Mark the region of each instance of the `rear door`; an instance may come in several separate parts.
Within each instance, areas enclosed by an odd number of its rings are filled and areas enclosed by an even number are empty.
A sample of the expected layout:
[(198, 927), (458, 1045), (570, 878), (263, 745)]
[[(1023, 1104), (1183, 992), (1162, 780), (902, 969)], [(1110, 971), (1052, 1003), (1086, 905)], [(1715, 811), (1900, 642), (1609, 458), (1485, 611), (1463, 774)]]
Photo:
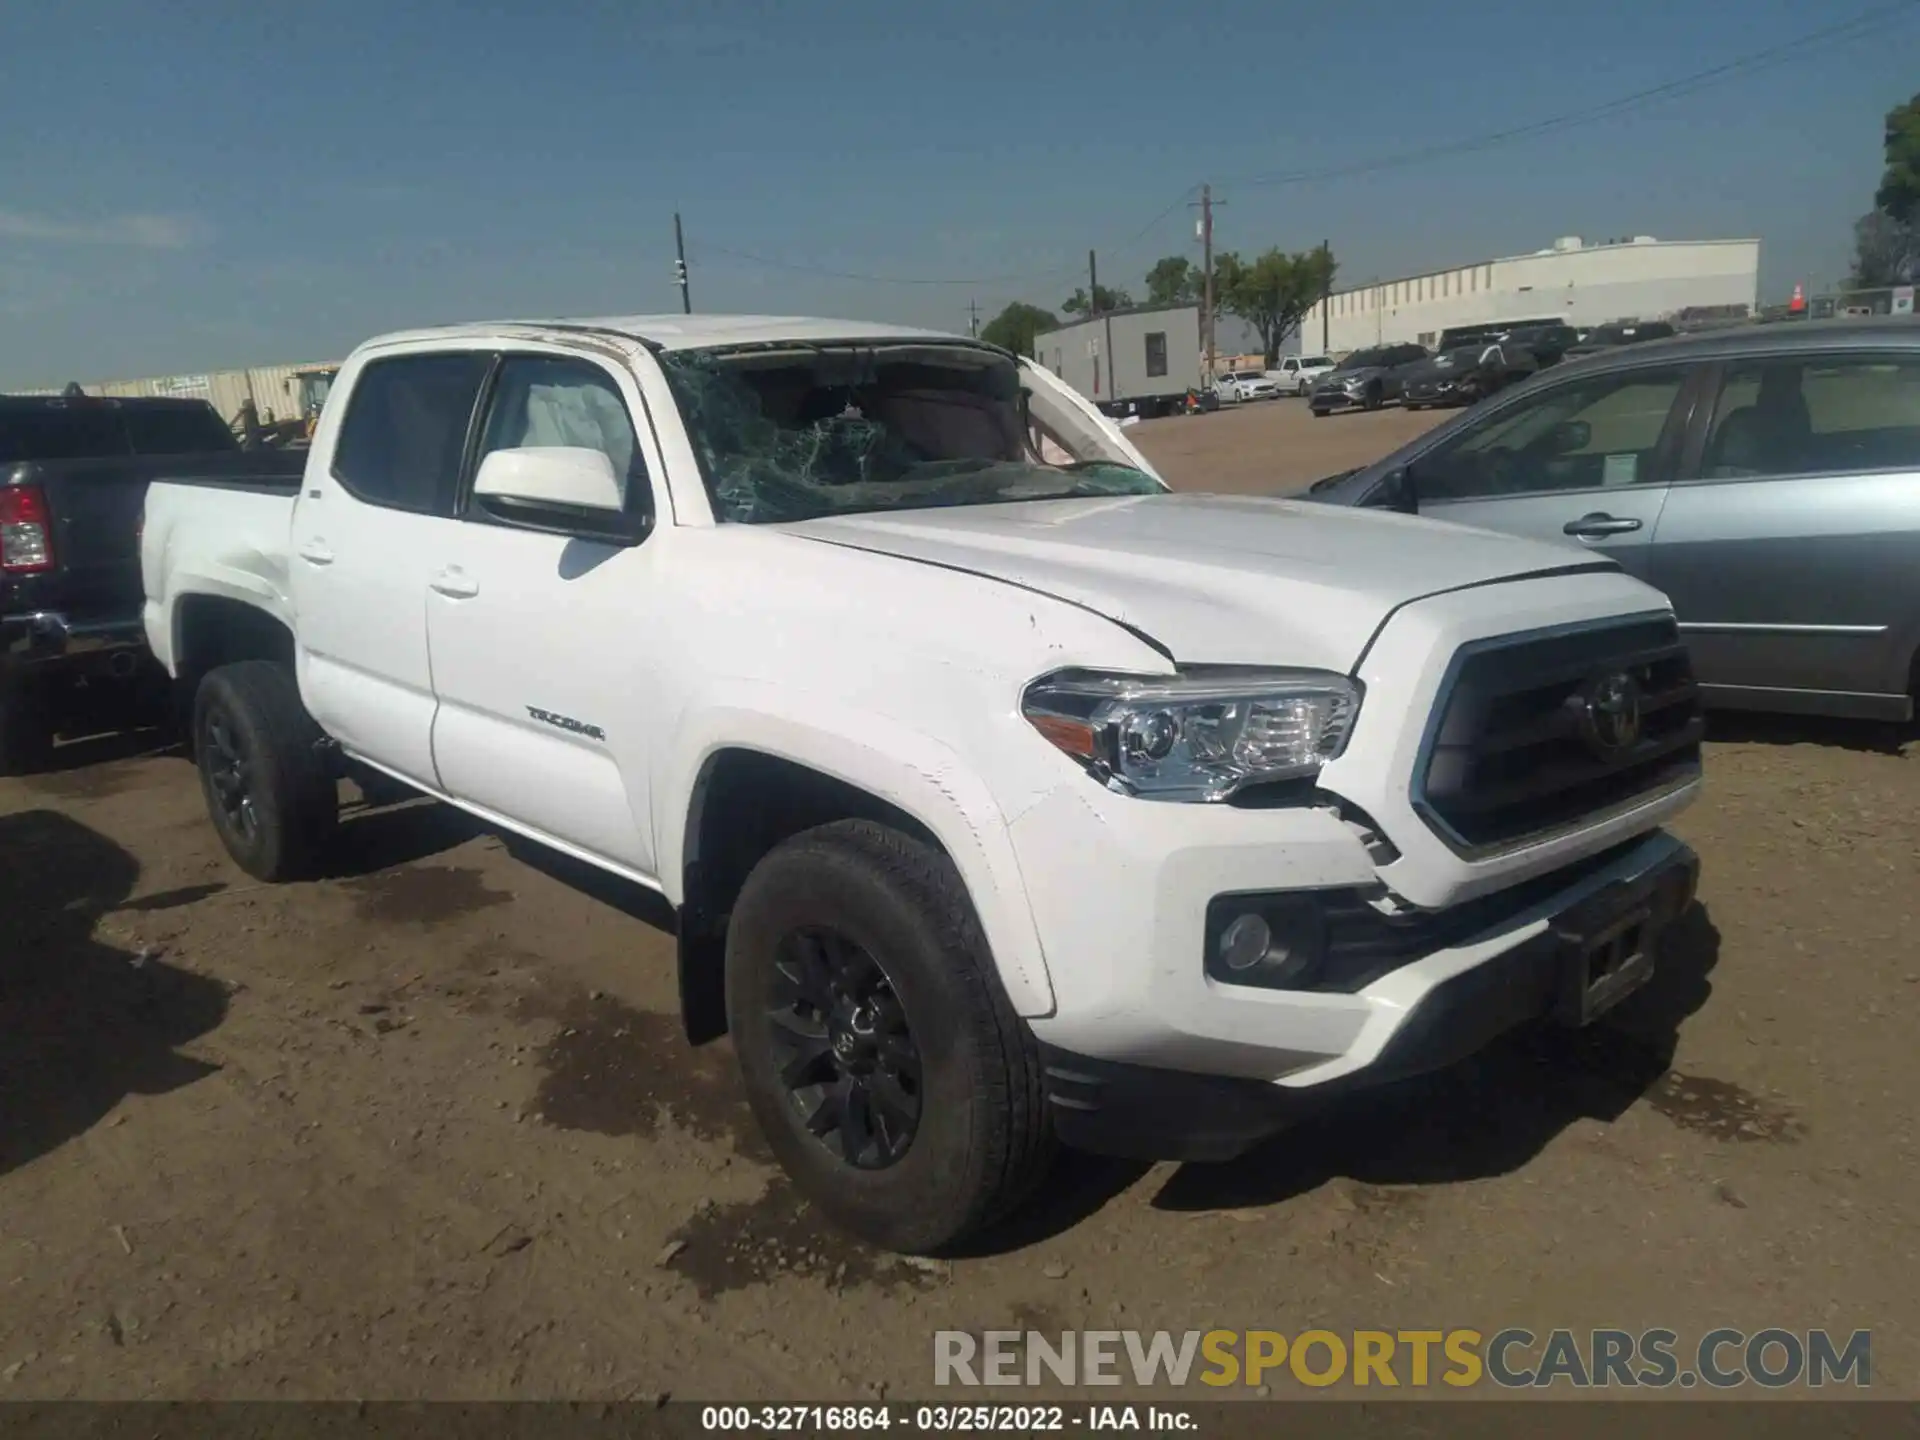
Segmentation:
[(1672, 597), (1702, 682), (1716, 688), (1719, 702), (1782, 705), (1897, 718), (1905, 713), (1913, 657), (1920, 642), (1920, 355), (1842, 351), (1730, 361), (1716, 373), (1717, 394), (1658, 525), (1651, 579)]
[(1693, 371), (1679, 364), (1617, 371), (1535, 390), (1491, 409), (1484, 417), (1468, 421), (1411, 461), (1423, 516), (1576, 545), (1608, 556), (1644, 579), (1649, 572), (1651, 547), (1685, 431)]
[(328, 474), (309, 473), (293, 514), (290, 586), (295, 608), (302, 693), (317, 721), (347, 749), (419, 783), (440, 789), (432, 753), (432, 722), (436, 703), (428, 657), (426, 609), (430, 568), (456, 521), (452, 518), (474, 409), (493, 358), (490, 349), (440, 351), (379, 355), (364, 362), (344, 393), (345, 407), (323, 411), (315, 451), (332, 456)]

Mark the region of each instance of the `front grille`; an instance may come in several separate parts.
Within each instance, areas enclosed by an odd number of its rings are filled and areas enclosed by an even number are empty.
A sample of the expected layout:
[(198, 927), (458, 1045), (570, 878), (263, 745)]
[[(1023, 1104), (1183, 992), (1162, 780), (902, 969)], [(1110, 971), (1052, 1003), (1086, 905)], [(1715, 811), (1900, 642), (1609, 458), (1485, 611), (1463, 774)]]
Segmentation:
[(1689, 660), (1672, 618), (1661, 618), (1528, 634), (1462, 647), (1444, 686), (1414, 788), (1415, 807), (1456, 850), (1469, 853), (1508, 848), (1648, 798), (1697, 774), (1704, 723)]

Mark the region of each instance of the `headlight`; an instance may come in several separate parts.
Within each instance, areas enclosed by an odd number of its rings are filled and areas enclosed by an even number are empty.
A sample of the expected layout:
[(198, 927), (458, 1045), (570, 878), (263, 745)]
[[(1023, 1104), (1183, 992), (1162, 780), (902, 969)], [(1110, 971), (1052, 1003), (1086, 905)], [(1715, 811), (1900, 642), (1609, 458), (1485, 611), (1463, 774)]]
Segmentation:
[(1350, 732), (1361, 696), (1356, 682), (1331, 672), (1224, 667), (1187, 667), (1174, 677), (1146, 677), (1066, 670), (1033, 682), (1023, 696), (1023, 713), (1037, 731), (1111, 789), (1148, 799), (1209, 802), (1223, 800), (1246, 785), (1310, 777), (1340, 753)]

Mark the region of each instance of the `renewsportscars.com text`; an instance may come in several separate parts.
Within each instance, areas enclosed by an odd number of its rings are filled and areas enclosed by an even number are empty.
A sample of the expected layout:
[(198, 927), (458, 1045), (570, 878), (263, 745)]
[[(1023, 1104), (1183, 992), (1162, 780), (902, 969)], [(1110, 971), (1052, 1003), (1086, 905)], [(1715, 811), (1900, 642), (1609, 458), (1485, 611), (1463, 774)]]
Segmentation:
[(1134, 1385), (1138, 1387), (1237, 1386), (1473, 1387), (1610, 1389), (1614, 1388), (1867, 1387), (1871, 1384), (1871, 1332), (1774, 1328), (1751, 1331), (1715, 1329), (1686, 1344), (1672, 1329), (1553, 1330), (1542, 1335), (1519, 1327), (1484, 1333), (1478, 1330), (1244, 1331), (938, 1331), (933, 1338), (934, 1380), (940, 1386)]

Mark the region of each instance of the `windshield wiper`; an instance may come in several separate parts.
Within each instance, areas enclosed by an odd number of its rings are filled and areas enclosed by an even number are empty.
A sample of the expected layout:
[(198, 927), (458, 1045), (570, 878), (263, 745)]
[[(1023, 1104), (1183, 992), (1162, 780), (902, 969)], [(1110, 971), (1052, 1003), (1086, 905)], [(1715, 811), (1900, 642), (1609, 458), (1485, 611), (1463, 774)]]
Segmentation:
[(1308, 487), (1308, 493), (1319, 493), (1330, 488), (1358, 472), (1358, 466), (1338, 473), (1321, 478)]

